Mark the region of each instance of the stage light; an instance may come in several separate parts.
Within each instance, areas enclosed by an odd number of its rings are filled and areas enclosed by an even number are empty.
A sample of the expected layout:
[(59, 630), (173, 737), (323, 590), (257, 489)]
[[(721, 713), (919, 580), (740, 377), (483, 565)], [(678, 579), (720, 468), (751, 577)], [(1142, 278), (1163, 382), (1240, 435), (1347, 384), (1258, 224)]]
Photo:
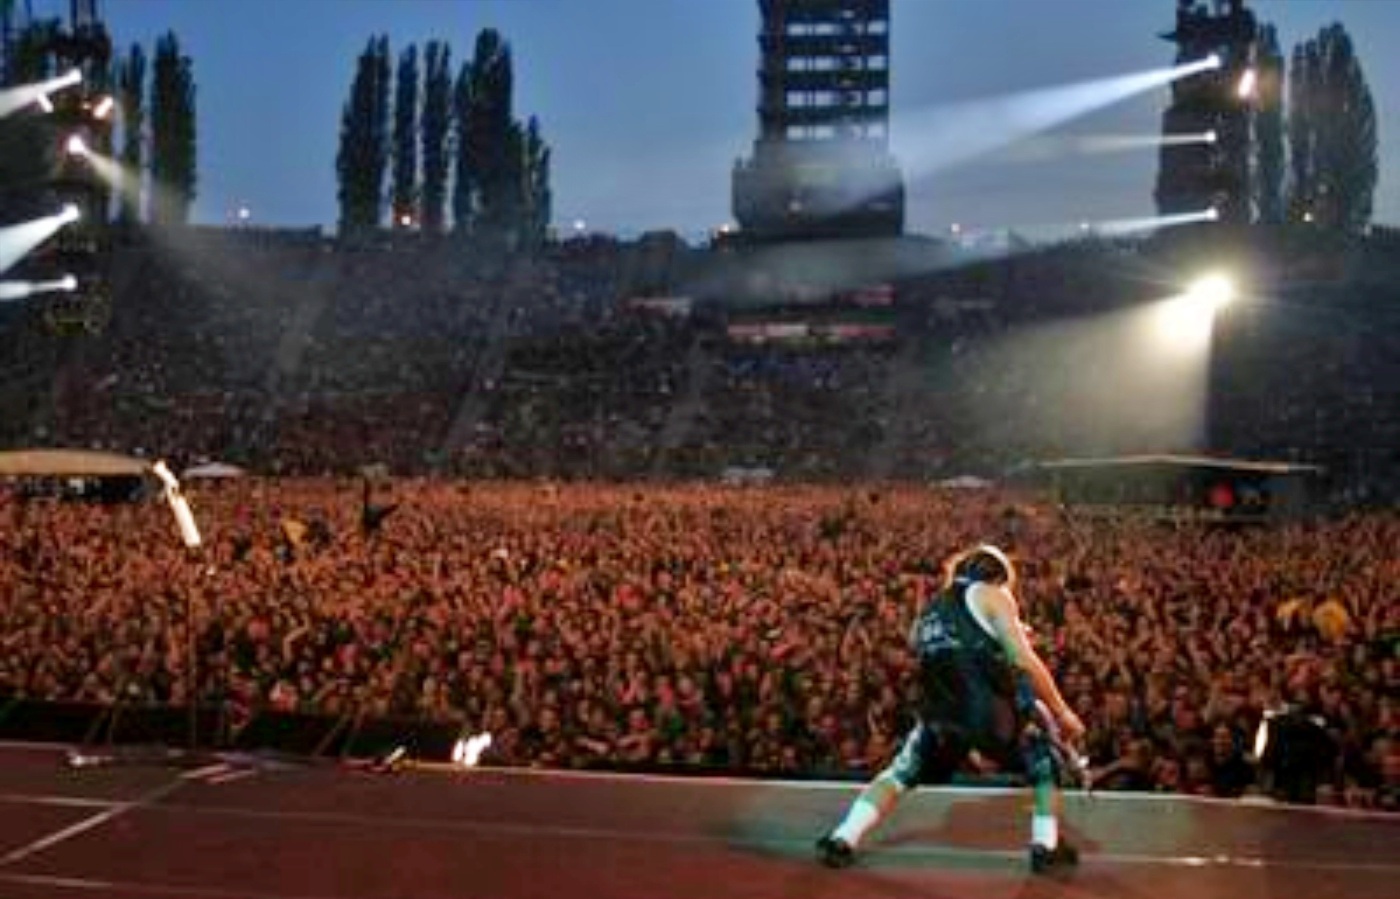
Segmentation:
[(69, 137), (65, 144), (65, 150), (71, 156), (88, 156), (89, 150), (81, 135), (75, 134)]
[(45, 281), (0, 281), (0, 301), (10, 301), (24, 299), (37, 294), (52, 292), (74, 292), (78, 286), (77, 279), (70, 274), (60, 279)]
[(1217, 53), (1212, 53), (1203, 60), (1204, 66), (1207, 70), (1217, 70), (1223, 67), (1223, 60)]
[(1245, 70), (1238, 83), (1237, 88), (1237, 97), (1242, 100), (1248, 100), (1253, 99), (1257, 88), (1257, 73), (1255, 69), (1251, 68)]
[(1204, 133), (1203, 138), (1204, 142), (1210, 144), (1214, 144), (1218, 142), (1218, 133), (1213, 129)]
[(1208, 221), (1219, 221), (1221, 216), (1220, 211), (1218, 207), (1212, 207), (1207, 210), (1205, 214)]
[(106, 95), (101, 98), (93, 108), (92, 114), (95, 119), (104, 120), (108, 117), (114, 108), (115, 102), (112, 96)]
[(1236, 297), (1235, 286), (1229, 278), (1221, 274), (1210, 274), (1196, 281), (1188, 288), (1185, 296), (1199, 305), (1203, 310), (1207, 310), (1212, 314), (1218, 312), (1230, 304)]
[(0, 89), (0, 119), (32, 104), (38, 105), (43, 112), (50, 113), (55, 110), (49, 94), (53, 93), (80, 82), (82, 78), (80, 70), (73, 69), (63, 76), (40, 82)]
[(75, 203), (66, 203), (57, 217), (60, 224), (66, 224), (78, 221), (81, 217), (81, 210)]
[(459, 739), (454, 745), (452, 753), (452, 761), (463, 767), (475, 767), (479, 764), (481, 756), (492, 744), (492, 736), (488, 731), (468, 738)]

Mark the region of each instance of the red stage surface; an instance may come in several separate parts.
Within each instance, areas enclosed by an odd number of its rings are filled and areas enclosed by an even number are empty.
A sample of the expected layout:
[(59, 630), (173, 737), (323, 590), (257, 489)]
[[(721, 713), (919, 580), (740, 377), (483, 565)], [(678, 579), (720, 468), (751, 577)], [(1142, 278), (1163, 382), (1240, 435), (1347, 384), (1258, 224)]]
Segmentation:
[(856, 786), (498, 771), (368, 773), (227, 759), (188, 770), (131, 764), (71, 769), (59, 749), (0, 747), (0, 897), (245, 897), (249, 899), (428, 899), (432, 897), (567, 897), (847, 899), (854, 897), (1132, 897), (1138, 899), (1220, 897), (1394, 897), (1400, 868), (1400, 818), (1166, 797), (1111, 795), (1068, 798), (1066, 831), (1084, 851), (1082, 867), (1065, 878), (1031, 877), (1025, 870), (1026, 813), (1022, 794), (999, 791), (927, 790), (910, 797), (851, 870), (831, 871), (815, 863), (811, 843), (839, 818)]

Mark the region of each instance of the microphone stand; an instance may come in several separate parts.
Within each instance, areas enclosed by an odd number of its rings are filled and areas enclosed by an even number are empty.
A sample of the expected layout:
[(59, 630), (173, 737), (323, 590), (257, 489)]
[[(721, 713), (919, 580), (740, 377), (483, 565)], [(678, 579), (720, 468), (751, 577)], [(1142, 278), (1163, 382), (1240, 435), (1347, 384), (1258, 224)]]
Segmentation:
[[(186, 625), (186, 675), (187, 733), (188, 751), (193, 756), (198, 748), (198, 662), (196, 612), (193, 587), (187, 584), (184, 590)], [(152, 471), (164, 484), (164, 496), (172, 511), (188, 558), (198, 559), (202, 538), (187, 500), (181, 491), (180, 484), (162, 459), (152, 465)]]

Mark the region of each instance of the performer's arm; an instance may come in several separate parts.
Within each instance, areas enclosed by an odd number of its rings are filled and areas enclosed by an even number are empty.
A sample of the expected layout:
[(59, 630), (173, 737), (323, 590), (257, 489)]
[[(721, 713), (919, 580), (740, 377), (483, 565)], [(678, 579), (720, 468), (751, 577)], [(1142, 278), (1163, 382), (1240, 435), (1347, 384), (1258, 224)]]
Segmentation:
[(1049, 671), (1031, 644), (1020, 620), (1016, 600), (1006, 588), (978, 584), (976, 600), (994, 629), (1007, 657), (1028, 676), (1037, 698), (1046, 705), (1070, 739), (1077, 739), (1083, 735), (1085, 729), (1079, 718), (1066, 703)]

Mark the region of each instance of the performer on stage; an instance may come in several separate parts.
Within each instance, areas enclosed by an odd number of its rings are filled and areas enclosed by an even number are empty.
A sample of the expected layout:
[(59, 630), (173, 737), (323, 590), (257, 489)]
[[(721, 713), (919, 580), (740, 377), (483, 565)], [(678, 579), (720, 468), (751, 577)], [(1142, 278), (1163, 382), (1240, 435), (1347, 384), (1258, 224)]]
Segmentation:
[(918, 719), (892, 763), (865, 787), (837, 828), (817, 842), (818, 856), (825, 865), (838, 868), (850, 865), (864, 839), (893, 809), (903, 794), (921, 783), (947, 783), (960, 763), (973, 751), (1007, 769), (1023, 770), (1035, 791), (1029, 857), (1032, 870), (1040, 873), (1077, 864), (1077, 850), (1058, 836), (1058, 738), (1076, 741), (1083, 737), (1084, 725), (1063, 699), (1049, 671), (1030, 644), (1015, 600), (1016, 570), (1005, 554), (994, 546), (982, 545), (953, 556), (945, 566), (945, 584), (917, 618), (909, 639), (920, 663), (921, 697)]

